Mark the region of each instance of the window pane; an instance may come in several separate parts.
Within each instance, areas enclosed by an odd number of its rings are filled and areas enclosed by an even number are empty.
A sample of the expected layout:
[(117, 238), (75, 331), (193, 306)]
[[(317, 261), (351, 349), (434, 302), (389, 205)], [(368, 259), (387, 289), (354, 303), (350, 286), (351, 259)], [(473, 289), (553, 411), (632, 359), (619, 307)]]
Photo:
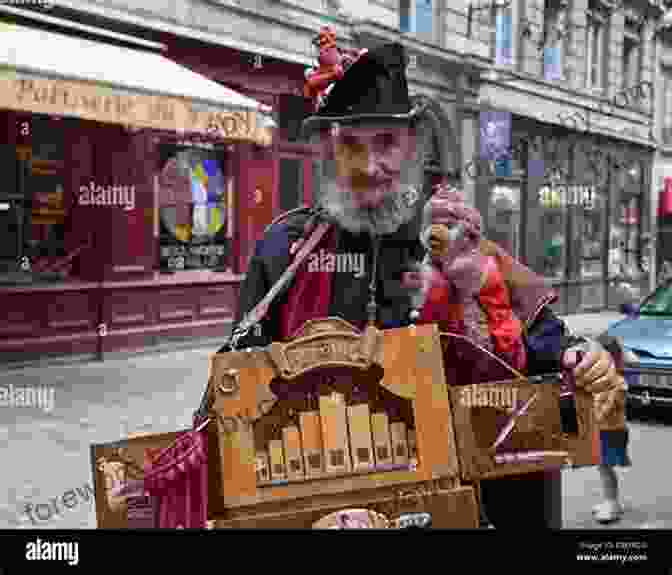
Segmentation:
[(294, 209), (298, 207), (303, 198), (303, 160), (299, 159), (282, 158), (280, 161), (280, 210), (285, 211)]
[(544, 78), (549, 81), (562, 79), (561, 57), (561, 47), (558, 45), (557, 45), (544, 48)]
[(410, 32), (410, 0), (400, 0), (399, 25), (400, 31), (406, 33)]
[(672, 84), (671, 80), (672, 76), (672, 71), (668, 68), (663, 68), (662, 72), (663, 72), (664, 83), (663, 87), (664, 91), (664, 101), (662, 138), (664, 143), (668, 144), (672, 143)]
[(619, 189), (612, 213), (612, 226), (610, 235), (609, 256), (609, 275), (616, 280), (610, 285), (610, 305), (631, 301), (639, 297), (641, 280), (643, 275), (640, 259), (640, 248), (639, 244), (641, 229), (642, 198), (641, 193), (642, 184), (640, 178), (641, 171), (637, 170), (637, 174), (622, 173)]
[(165, 269), (191, 269), (227, 267), (229, 260), (230, 243), (226, 233), (228, 212), (225, 173), (221, 155), (215, 152), (191, 149), (172, 150), (159, 176), (160, 254), (160, 266)]
[(416, 22), (416, 33), (424, 40), (431, 42), (433, 41), (433, 11), (432, 0), (416, 0), (416, 12), (415, 16)]
[(599, 71), (600, 45), (600, 27), (597, 23), (593, 24), (592, 32), (591, 63), (591, 85), (597, 86), (599, 82)]
[(493, 185), (490, 193), (486, 225), (486, 236), (504, 249), (516, 258), (520, 256), (520, 190), (518, 186), (506, 184)]
[(496, 15), (496, 65), (510, 65), (512, 62), (512, 17), (509, 9), (499, 8)]

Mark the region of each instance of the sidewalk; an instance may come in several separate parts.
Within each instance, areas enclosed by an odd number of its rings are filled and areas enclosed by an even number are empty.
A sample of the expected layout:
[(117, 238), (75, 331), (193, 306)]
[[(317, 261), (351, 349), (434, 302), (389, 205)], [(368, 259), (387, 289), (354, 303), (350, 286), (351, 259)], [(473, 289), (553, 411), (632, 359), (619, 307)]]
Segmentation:
[[(123, 369), (125, 362), (143, 358), (147, 361), (155, 358), (163, 363), (170, 357), (181, 357), (180, 362), (188, 361), (190, 357), (202, 357), (203, 353), (214, 353), (221, 347), (229, 334), (228, 330), (219, 338), (204, 338), (190, 341), (168, 342), (135, 353), (106, 353), (102, 362), (92, 360), (89, 356), (81, 358), (68, 356), (50, 358), (36, 357), (24, 362), (0, 363), (0, 377), (4, 373), (36, 369), (48, 369), (58, 366), (72, 366), (77, 365), (108, 366), (104, 369), (112, 371)], [(597, 337), (611, 325), (626, 316), (615, 311), (604, 311), (599, 313), (577, 314), (562, 317), (571, 331), (579, 335), (590, 337)]]

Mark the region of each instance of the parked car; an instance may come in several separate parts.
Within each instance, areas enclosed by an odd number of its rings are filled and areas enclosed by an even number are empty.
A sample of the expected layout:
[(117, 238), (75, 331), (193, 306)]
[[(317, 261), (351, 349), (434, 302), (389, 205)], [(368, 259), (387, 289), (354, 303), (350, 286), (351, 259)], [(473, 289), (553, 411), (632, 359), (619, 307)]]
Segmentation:
[(661, 284), (639, 304), (623, 304), (620, 309), (627, 317), (609, 327), (606, 334), (620, 338), (626, 351), (626, 380), (628, 384), (628, 407), (645, 407), (651, 405), (672, 406), (672, 278)]

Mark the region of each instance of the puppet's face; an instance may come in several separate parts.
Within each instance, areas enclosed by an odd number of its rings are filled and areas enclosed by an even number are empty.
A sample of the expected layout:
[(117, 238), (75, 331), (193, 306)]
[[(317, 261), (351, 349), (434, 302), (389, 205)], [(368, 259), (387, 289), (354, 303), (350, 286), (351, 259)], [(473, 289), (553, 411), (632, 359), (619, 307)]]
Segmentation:
[(423, 172), (419, 151), (416, 147), (414, 135), (410, 128), (391, 125), (383, 125), (374, 127), (336, 127), (328, 136), (329, 160), (333, 161), (333, 175), (325, 181), (322, 193), (326, 206), (339, 220), (344, 227), (353, 231), (366, 231), (380, 233), (392, 233), (403, 223), (411, 219), (416, 210), (415, 202), (420, 198), (417, 190), (421, 189)]
[(428, 238), (428, 247), (433, 258), (439, 258), (447, 255), (451, 241), (450, 229), (448, 225), (442, 224), (432, 224), (429, 229)]
[(456, 220), (443, 223), (434, 223), (425, 229), (422, 239), (433, 260), (452, 260), (471, 251), (477, 247), (479, 240), (468, 234), (462, 225)]

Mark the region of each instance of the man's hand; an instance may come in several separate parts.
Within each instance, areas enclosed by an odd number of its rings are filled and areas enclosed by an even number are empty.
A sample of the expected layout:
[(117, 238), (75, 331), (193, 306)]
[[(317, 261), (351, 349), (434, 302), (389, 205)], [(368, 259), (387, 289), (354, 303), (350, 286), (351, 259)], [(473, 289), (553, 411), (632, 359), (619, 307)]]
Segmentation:
[[(616, 388), (622, 380), (616, 369), (612, 356), (596, 340), (567, 349), (563, 357), (563, 366), (573, 369), (577, 387), (582, 388), (589, 393), (594, 394), (602, 393)], [(585, 354), (577, 366), (578, 357), (577, 351)]]

